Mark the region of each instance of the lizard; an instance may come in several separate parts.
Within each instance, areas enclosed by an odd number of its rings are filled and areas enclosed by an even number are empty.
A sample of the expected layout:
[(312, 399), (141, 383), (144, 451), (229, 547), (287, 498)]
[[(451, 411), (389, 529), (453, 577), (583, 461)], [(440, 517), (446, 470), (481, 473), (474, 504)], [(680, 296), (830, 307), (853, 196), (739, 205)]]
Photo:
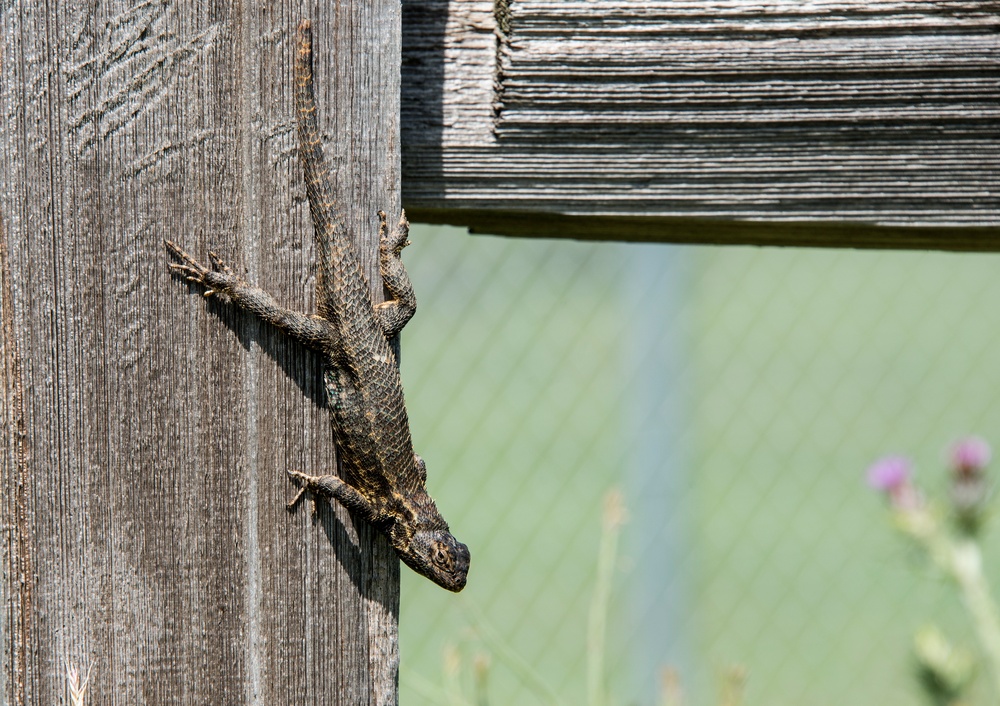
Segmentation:
[(322, 357), (326, 404), (329, 409), (342, 477), (331, 473), (315, 476), (288, 469), (289, 478), (300, 489), (287, 508), (292, 511), (304, 493), (336, 500), (386, 534), (397, 556), (412, 569), (448, 590), (459, 592), (466, 584), (470, 558), (469, 548), (455, 538), (426, 488), (427, 471), (423, 460), (413, 449), (397, 360), (391, 342), (416, 311), (416, 298), (401, 259), (401, 250), (408, 245), (409, 224), (403, 211), (395, 227), (388, 228), (386, 213), (379, 211), (379, 269), (389, 300), (373, 305), (368, 283), (338, 203), (320, 139), (313, 85), (311, 21), (303, 19), (296, 32), (295, 95), (299, 148), (317, 251), (317, 313), (308, 315), (281, 307), (270, 294), (239, 277), (214, 251), (209, 253), (210, 266), (205, 266), (170, 240), (163, 241), (174, 261), (168, 265), (173, 274), (205, 287), (204, 295), (223, 294), (230, 302), (281, 330)]

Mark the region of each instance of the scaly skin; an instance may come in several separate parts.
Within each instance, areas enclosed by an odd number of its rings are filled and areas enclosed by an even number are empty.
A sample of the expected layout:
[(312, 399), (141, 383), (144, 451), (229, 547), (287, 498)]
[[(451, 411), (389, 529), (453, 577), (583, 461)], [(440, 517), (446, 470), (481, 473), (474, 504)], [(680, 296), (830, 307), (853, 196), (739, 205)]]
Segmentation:
[(287, 473), (301, 489), (289, 506), (292, 510), (304, 492), (332, 497), (368, 520), (388, 536), (397, 555), (413, 569), (448, 590), (459, 591), (465, 586), (470, 558), (469, 549), (455, 538), (426, 490), (426, 468), (413, 450), (397, 361), (389, 342), (413, 315), (417, 303), (399, 254), (407, 244), (408, 224), (403, 213), (394, 229), (387, 228), (385, 214), (381, 212), (379, 259), (383, 282), (392, 299), (373, 306), (367, 280), (360, 268), (354, 246), (336, 202), (319, 135), (313, 90), (311, 24), (303, 19), (298, 28), (295, 73), (300, 150), (317, 247), (317, 314), (310, 316), (280, 307), (268, 293), (246, 282), (223, 263), (215, 253), (210, 253), (211, 268), (203, 265), (170, 241), (164, 243), (177, 262), (170, 265), (172, 272), (206, 287), (205, 296), (221, 292), (237, 305), (277, 327), (323, 356), (325, 389), (344, 479), (331, 475), (311, 476), (294, 470)]

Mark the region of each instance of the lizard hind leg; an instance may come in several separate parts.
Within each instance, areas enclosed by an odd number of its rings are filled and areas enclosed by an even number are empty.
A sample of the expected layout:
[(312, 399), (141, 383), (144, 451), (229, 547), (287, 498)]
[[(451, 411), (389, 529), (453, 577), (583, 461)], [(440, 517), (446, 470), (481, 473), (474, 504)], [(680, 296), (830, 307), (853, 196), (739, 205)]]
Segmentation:
[(408, 245), (409, 224), (403, 211), (396, 226), (389, 230), (385, 211), (379, 211), (380, 229), (379, 264), (384, 286), (392, 298), (376, 306), (376, 315), (386, 337), (390, 338), (398, 334), (414, 314), (416, 309), (416, 300), (411, 283), (400, 257), (402, 249)]

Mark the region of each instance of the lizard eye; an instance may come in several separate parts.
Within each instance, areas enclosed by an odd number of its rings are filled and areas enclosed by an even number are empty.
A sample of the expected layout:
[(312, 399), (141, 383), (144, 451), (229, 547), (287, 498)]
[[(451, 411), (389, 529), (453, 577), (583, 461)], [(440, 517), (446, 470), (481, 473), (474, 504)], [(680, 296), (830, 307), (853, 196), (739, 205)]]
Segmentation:
[(431, 560), (434, 565), (439, 568), (446, 571), (451, 571), (453, 564), (451, 555), (447, 548), (440, 543), (435, 543), (431, 553)]

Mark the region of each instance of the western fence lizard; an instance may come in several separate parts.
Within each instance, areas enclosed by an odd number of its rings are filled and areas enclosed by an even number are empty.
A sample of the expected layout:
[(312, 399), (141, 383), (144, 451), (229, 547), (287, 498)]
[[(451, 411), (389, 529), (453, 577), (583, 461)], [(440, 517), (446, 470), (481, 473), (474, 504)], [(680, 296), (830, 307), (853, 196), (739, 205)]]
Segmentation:
[(447, 589), (458, 592), (465, 586), (470, 560), (469, 549), (452, 535), (426, 488), (425, 462), (413, 451), (397, 361), (390, 342), (413, 315), (417, 303), (399, 254), (408, 243), (408, 224), (403, 213), (395, 227), (389, 230), (384, 212), (380, 212), (379, 270), (391, 300), (373, 306), (368, 285), (336, 201), (320, 140), (313, 89), (311, 23), (304, 19), (298, 27), (295, 72), (299, 146), (317, 247), (317, 314), (310, 316), (280, 307), (268, 293), (247, 283), (211, 252), (211, 268), (204, 266), (170, 241), (164, 243), (179, 263), (170, 264), (172, 272), (206, 287), (205, 296), (218, 293), (323, 355), (325, 389), (344, 480), (334, 475), (311, 476), (297, 471), (287, 471), (300, 490), (288, 506), (291, 511), (305, 491), (332, 497), (368, 520), (387, 535), (396, 553), (409, 567)]

